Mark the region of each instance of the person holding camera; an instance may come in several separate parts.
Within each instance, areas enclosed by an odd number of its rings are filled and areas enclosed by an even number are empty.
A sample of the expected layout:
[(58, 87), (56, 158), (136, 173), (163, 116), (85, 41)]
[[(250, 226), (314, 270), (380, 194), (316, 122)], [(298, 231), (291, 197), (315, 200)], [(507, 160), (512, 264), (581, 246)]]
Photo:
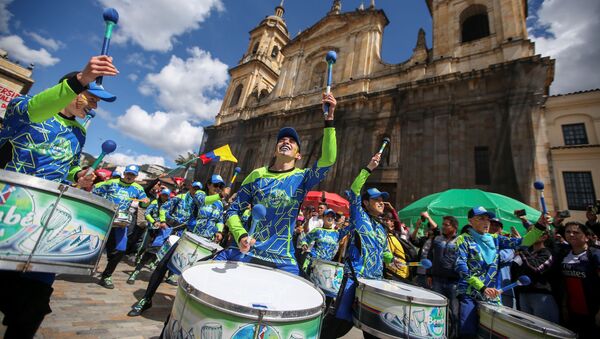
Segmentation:
[(598, 219), (598, 214), (600, 211), (600, 205), (599, 207), (597, 202), (595, 205), (589, 205), (586, 211), (586, 216), (587, 220), (585, 224), (596, 236), (596, 237), (600, 236), (600, 223)]

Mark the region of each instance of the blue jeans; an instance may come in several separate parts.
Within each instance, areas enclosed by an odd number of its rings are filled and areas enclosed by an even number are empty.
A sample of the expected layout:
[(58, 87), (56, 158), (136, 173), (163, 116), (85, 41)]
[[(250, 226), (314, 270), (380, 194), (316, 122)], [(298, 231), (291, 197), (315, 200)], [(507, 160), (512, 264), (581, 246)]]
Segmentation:
[(470, 297), (461, 294), (458, 298), (460, 304), (459, 309), (460, 316), (459, 319), (459, 332), (460, 338), (475, 338), (478, 330), (479, 321), (478, 312), (477, 314), (478, 306), (478, 302)]
[(459, 302), (457, 296), (457, 281), (449, 279), (442, 277), (433, 277), (432, 286), (433, 291), (443, 295), (448, 299), (448, 307), (449, 311), (448, 318), (449, 322), (448, 331), (448, 338), (454, 338), (458, 336), (457, 329), (457, 318), (459, 314)]
[(237, 248), (229, 248), (219, 253), (214, 259), (218, 261), (235, 261), (242, 262), (251, 263), (274, 268), (282, 270), (295, 275), (299, 275), (300, 272), (296, 264), (278, 263), (269, 262), (264, 260), (259, 259), (243, 253)]
[(539, 293), (520, 293), (519, 298), (519, 309), (522, 311), (554, 323), (559, 323), (559, 310), (556, 302), (554, 298), (551, 294)]

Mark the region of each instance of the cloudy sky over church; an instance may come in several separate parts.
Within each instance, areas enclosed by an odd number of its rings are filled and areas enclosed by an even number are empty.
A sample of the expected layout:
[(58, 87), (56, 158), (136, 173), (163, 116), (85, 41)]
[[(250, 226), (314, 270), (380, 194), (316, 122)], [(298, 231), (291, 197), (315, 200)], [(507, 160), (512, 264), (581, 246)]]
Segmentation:
[[(9, 52), (9, 57), (25, 65), (35, 63), (33, 76), (35, 83), (30, 94), (34, 94), (54, 84), (64, 73), (81, 68), (90, 57), (100, 52), (103, 32), (102, 8), (114, 7), (119, 11), (120, 20), (109, 52), (120, 71), (119, 77), (105, 80), (105, 87), (119, 97), (115, 104), (103, 103), (88, 135), (85, 151), (97, 155), (103, 140), (110, 138), (116, 140), (119, 147), (112, 161), (122, 164), (133, 162), (172, 165), (176, 156), (187, 151), (196, 152), (201, 142), (204, 126), (211, 125), (219, 109), (229, 81), (228, 68), (236, 66), (248, 47), (249, 33), (264, 17), (273, 13), (280, 0), (156, 0), (133, 1), (113, 0), (66, 0), (56, 1), (34, 0), (0, 0), (0, 48)], [(595, 36), (600, 30), (600, 0), (530, 0), (528, 24), (531, 39), (535, 42), (536, 53), (556, 59), (556, 72), (551, 94), (564, 93), (600, 87), (600, 79), (597, 75), (600, 64), (600, 47)], [(419, 28), (425, 28), (428, 44), (431, 48), (431, 18), (424, 0), (375, 0), (376, 7), (384, 10), (390, 22), (384, 33), (382, 56), (385, 63), (400, 63), (409, 58), (415, 45)], [(292, 38), (318, 21), (330, 10), (332, 0), (286, 0), (284, 17)], [(342, 11), (353, 11), (363, 3), (368, 7), (370, 0), (342, 0)]]

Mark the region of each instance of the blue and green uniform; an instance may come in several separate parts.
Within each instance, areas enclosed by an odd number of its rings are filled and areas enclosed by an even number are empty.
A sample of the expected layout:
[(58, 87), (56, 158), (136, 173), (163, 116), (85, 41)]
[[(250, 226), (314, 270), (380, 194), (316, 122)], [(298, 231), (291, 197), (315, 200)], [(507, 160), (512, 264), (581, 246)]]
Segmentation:
[(222, 232), (224, 227), (223, 218), (224, 206), (221, 200), (219, 200), (211, 204), (207, 204), (198, 209), (196, 224), (194, 228), (193, 233), (197, 234), (205, 238), (212, 240), (217, 232)]
[[(118, 213), (129, 214), (129, 209), (134, 199), (140, 200), (147, 199), (147, 197), (143, 187), (136, 183), (129, 184), (124, 182), (121, 178), (117, 178), (98, 183), (93, 188), (92, 193), (100, 196), (112, 202), (118, 206)], [(127, 227), (114, 227), (110, 230), (116, 241), (116, 249), (120, 251), (125, 251), (127, 244)]]
[(322, 145), (322, 156), (312, 168), (304, 169), (294, 168), (288, 171), (282, 172), (270, 171), (268, 167), (259, 168), (250, 173), (244, 180), (238, 193), (237, 198), (230, 207), (226, 214), (226, 221), (230, 231), (238, 245), (241, 238), (247, 236), (247, 231), (243, 226), (241, 219), (245, 210), (251, 205), (261, 204), (265, 206), (267, 212), (264, 220), (258, 222), (253, 237), (257, 242), (244, 257), (239, 254), (239, 250), (235, 249), (223, 252), (217, 259), (230, 260), (250, 261), (254, 258), (272, 264), (276, 267), (295, 274), (299, 272), (294, 254), (295, 248), (292, 238), (300, 205), (307, 193), (314, 186), (323, 180), (336, 159), (337, 152), (335, 129), (331, 127), (325, 127)]
[(0, 132), (0, 167), (7, 170), (27, 174), (48, 180), (62, 182), (67, 181), (74, 181), (76, 173), (80, 170), (79, 163), (80, 155), (85, 142), (86, 131), (74, 118), (67, 118), (59, 112), (71, 103), (85, 89), (74, 76), (32, 97), (28, 96), (21, 96), (14, 99), (8, 105), (4, 119), (4, 127)]
[[(379, 220), (368, 214), (362, 205), (361, 190), (370, 175), (370, 171), (366, 168), (361, 170), (359, 174), (354, 181), (349, 192), (350, 212), (350, 222), (348, 226), (340, 230), (340, 238), (342, 238), (347, 234), (351, 235), (349, 242), (347, 253), (354, 271), (358, 277), (373, 279), (382, 279), (384, 270), (384, 263), (390, 263), (393, 259), (393, 255), (389, 250), (387, 240), (387, 233), (385, 227), (379, 221)], [(343, 296), (336, 314), (336, 318), (342, 319), (348, 321), (352, 321), (352, 304), (354, 300), (356, 286), (357, 282), (350, 278), (345, 287)], [(346, 263), (346, 273), (351, 269)]]
[(312, 248), (310, 253), (311, 257), (328, 261), (332, 260), (338, 248), (339, 238), (339, 230), (322, 228), (315, 228), (307, 234), (302, 241), (302, 245), (309, 245), (314, 242), (314, 246)]
[(170, 200), (160, 203), (158, 199), (154, 199), (149, 205), (146, 209), (145, 214), (145, 218), (148, 223), (148, 230), (155, 233), (154, 239), (152, 241), (151, 247), (161, 246), (164, 242), (169, 236), (171, 232), (170, 226), (164, 229), (152, 230), (152, 228), (155, 222), (166, 222), (166, 216), (169, 209), (170, 204)]
[(172, 224), (185, 224), (189, 231), (193, 231), (196, 225), (197, 220), (198, 210), (208, 204), (209, 205), (221, 199), (218, 194), (207, 196), (205, 192), (198, 189), (193, 196), (190, 192), (183, 193), (171, 198), (170, 203), (169, 210), (167, 214), (167, 218)]

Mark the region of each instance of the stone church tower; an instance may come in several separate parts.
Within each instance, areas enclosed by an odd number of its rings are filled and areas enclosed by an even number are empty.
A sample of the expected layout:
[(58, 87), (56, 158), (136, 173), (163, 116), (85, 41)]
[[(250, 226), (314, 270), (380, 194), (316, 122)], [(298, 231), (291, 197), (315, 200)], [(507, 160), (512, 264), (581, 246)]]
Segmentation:
[[(376, 8), (374, 0), (369, 7), (347, 12), (342, 11), (342, 1), (334, 0), (330, 12), (313, 25), (290, 40), (283, 18), (283, 3), (251, 32), (250, 43), (240, 63), (230, 70), (231, 82), (214, 126), (205, 129), (207, 140), (202, 149), (209, 150), (228, 143), (239, 160), (243, 179), (252, 169), (268, 164), (273, 154), (277, 131), (284, 126), (294, 126), (301, 136), (303, 157), (298, 166), (311, 166), (319, 157), (322, 128), (321, 95), (325, 82), (325, 55), (330, 49), (337, 52), (338, 60), (334, 67), (332, 90), (337, 97), (336, 124), (338, 139), (338, 160), (325, 181), (317, 189), (341, 193), (348, 188), (353, 179), (378, 148), (383, 137), (388, 135), (392, 141), (385, 153), (383, 162), (367, 183), (389, 192), (398, 209), (423, 196), (450, 188), (478, 188), (508, 195), (535, 206), (537, 199), (531, 184), (537, 179), (544, 180), (551, 188), (548, 164), (548, 147), (542, 108), (554, 73), (554, 61), (535, 54), (533, 43), (528, 39), (526, 27), (527, 0), (425, 0), (433, 19), (433, 47), (427, 47), (424, 30), (416, 31), (417, 40), (411, 58), (399, 64), (388, 64), (380, 57), (384, 29), (389, 22), (384, 11)], [(197, 168), (196, 177), (202, 179), (215, 172), (229, 177), (235, 166), (229, 162)], [(546, 197), (552, 206), (552, 192), (546, 190)]]

